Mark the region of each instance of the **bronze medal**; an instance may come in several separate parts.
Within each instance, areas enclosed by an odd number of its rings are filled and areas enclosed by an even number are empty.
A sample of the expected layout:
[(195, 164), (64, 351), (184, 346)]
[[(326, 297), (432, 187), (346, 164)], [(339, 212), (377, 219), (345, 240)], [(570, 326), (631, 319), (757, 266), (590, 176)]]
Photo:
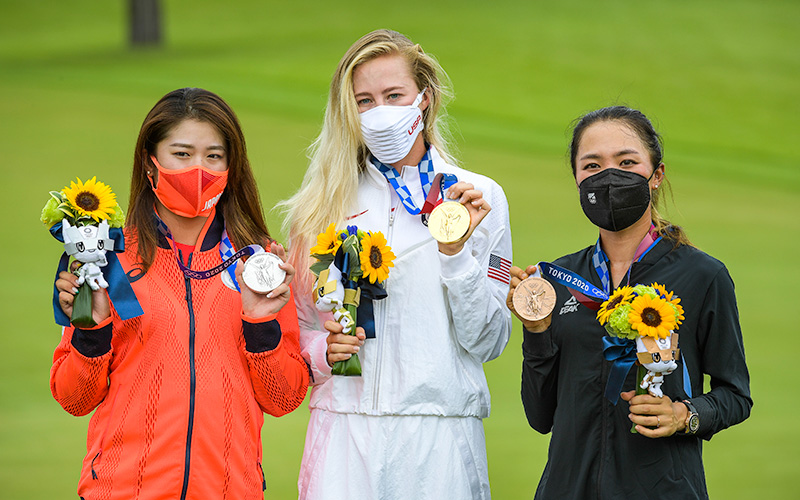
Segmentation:
[(245, 261), (242, 277), (246, 285), (255, 292), (265, 294), (273, 290), (283, 282), (286, 274), (284, 270), (277, 266), (283, 262), (277, 255), (267, 252), (260, 252), (253, 255)]
[(515, 289), (513, 295), (513, 303), (515, 311), (523, 318), (530, 321), (539, 321), (547, 317), (554, 310), (556, 299), (556, 294), (552, 285), (545, 279), (537, 277), (528, 277), (520, 283)]
[(434, 208), (428, 220), (428, 228), (432, 236), (438, 241), (445, 244), (453, 243), (459, 240), (468, 232), (470, 225), (470, 215), (468, 210), (463, 204), (453, 201), (445, 201)]

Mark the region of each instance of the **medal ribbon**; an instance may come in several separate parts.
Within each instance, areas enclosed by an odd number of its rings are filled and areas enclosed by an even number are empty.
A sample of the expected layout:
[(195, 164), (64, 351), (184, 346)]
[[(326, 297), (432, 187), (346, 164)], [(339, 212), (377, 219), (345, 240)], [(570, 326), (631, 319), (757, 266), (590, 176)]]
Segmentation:
[[(606, 294), (610, 296), (611, 290), (611, 283), (610, 274), (607, 263), (608, 259), (601, 247), (599, 238), (598, 237), (592, 257), (592, 263), (601, 280)], [(650, 229), (638, 246), (633, 261), (638, 263), (661, 239), (652, 223)], [(627, 272), (627, 282), (630, 282), (631, 265)]]
[[(109, 285), (107, 289), (108, 295), (117, 313), (122, 320), (128, 320), (142, 315), (143, 311), (116, 254), (118, 252), (123, 252), (125, 247), (124, 234), (121, 228), (109, 228), (109, 237), (114, 240), (113, 251), (106, 251), (107, 265), (99, 268)], [(59, 293), (54, 283), (58, 278), (59, 272), (68, 270), (69, 256), (65, 251), (61, 256), (54, 281), (53, 294), (53, 306), (55, 322), (62, 326), (70, 326), (70, 319), (64, 313), (60, 306), (58, 298)], [(50, 228), (50, 234), (63, 244), (62, 222), (58, 222)]]
[[(192, 279), (208, 279), (224, 271), (233, 265), (239, 258), (264, 251), (260, 245), (249, 245), (231, 255), (220, 264), (210, 269), (201, 271), (193, 270), (185, 265), (178, 256), (173, 245), (171, 244), (172, 249), (179, 267), (184, 275)], [(156, 215), (158, 223), (158, 231), (170, 242), (174, 242), (172, 235), (165, 223)], [(221, 244), (220, 252), (222, 257), (223, 252), (232, 252), (233, 248), (228, 238), (227, 248), (223, 249)], [(234, 284), (236, 284), (235, 276), (232, 276)], [(223, 236), (227, 237), (226, 230)]]
[[(598, 310), (601, 303), (609, 298), (611, 291), (611, 279), (607, 264), (608, 260), (601, 247), (598, 239), (592, 257), (592, 262), (603, 285), (603, 290), (599, 289), (586, 279), (573, 272), (548, 262), (541, 262), (537, 265), (545, 275), (568, 288), (571, 294), (582, 304), (594, 310)], [(652, 224), (650, 229), (638, 246), (633, 260), (638, 263), (661, 239)], [(627, 273), (629, 283), (631, 267)]]
[[(420, 208), (416, 205), (406, 184), (402, 178), (393, 167), (384, 164), (372, 156), (370, 159), (373, 164), (384, 176), (394, 189), (401, 201), (407, 212), (412, 215), (416, 215), (421, 213)], [(418, 165), (419, 169), (419, 173), (423, 194), (427, 198), (432, 185), (433, 167), (433, 163), (430, 157), (430, 148), (429, 148)]]
[(432, 187), (429, 191), (422, 209), (421, 209), (420, 213), (425, 214), (431, 213), (436, 206), (446, 199), (445, 193), (450, 187), (458, 182), (457, 176), (449, 173), (437, 173), (433, 181)]
[[(223, 262), (231, 258), (235, 255), (234, 248), (228, 236), (227, 229), (223, 229), (223, 230), (219, 247), (219, 252)], [(235, 266), (230, 265), (226, 270), (237, 292), (241, 292), (240, 288), (236, 279), (235, 272)]]

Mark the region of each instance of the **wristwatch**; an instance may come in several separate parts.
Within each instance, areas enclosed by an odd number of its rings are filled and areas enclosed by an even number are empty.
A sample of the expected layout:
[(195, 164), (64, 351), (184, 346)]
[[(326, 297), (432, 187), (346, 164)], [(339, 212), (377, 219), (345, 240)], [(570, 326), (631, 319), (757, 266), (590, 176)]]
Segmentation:
[(700, 424), (699, 414), (693, 404), (688, 400), (683, 400), (682, 402), (687, 408), (688, 413), (686, 417), (685, 424), (684, 434), (692, 435), (696, 433), (699, 428)]

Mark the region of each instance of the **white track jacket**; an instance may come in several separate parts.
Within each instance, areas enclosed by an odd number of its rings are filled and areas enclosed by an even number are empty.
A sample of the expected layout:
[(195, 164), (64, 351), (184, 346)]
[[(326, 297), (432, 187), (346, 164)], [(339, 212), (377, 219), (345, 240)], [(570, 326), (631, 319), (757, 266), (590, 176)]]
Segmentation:
[[(360, 176), (358, 198), (346, 222), (363, 230), (383, 232), (396, 257), (385, 285), (389, 297), (374, 303), (376, 338), (366, 340), (359, 353), (362, 377), (331, 376), (326, 360), (327, 333), (321, 326), (331, 315), (317, 312), (309, 294), (295, 295), (301, 329), (301, 349), (312, 370), (313, 378), (310, 407), (333, 412), (372, 415), (416, 415), (488, 417), (490, 413), (490, 396), (482, 364), (499, 356), (508, 342), (511, 325), (510, 313), (505, 304), (508, 288), (508, 267), (513, 259), (507, 202), (502, 188), (491, 179), (445, 163), (434, 147), (430, 149), (435, 171), (451, 173), (479, 189), (492, 208), (458, 255), (447, 256), (439, 252), (437, 243), (417, 215), (408, 214), (392, 187), (371, 163)], [(417, 167), (405, 166), (401, 175), (420, 208), (424, 200)]]

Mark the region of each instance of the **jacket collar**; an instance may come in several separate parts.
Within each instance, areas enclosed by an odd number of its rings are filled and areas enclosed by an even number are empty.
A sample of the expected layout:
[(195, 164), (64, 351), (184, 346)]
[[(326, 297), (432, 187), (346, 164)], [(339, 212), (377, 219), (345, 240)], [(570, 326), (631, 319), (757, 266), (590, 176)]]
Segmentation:
[[(222, 211), (218, 211), (215, 206), (202, 229), (198, 239), (201, 242), (200, 247), (200, 251), (208, 251), (213, 249), (218, 245), (221, 240), (223, 232), (225, 228), (224, 216), (222, 215)], [(159, 231), (158, 236), (158, 247), (170, 250), (170, 246), (166, 238)], [(153, 211), (153, 223), (156, 227), (158, 224), (157, 215), (155, 209)]]
[[(635, 284), (635, 280), (634, 275), (638, 275), (648, 269), (657, 264), (662, 258), (676, 248), (673, 241), (662, 237), (651, 250), (644, 254), (641, 260), (631, 264), (631, 284)], [(602, 281), (592, 261), (595, 246), (593, 245), (586, 248), (585, 253), (585, 264), (589, 271), (590, 281), (596, 285), (600, 283), (602, 289)]]

